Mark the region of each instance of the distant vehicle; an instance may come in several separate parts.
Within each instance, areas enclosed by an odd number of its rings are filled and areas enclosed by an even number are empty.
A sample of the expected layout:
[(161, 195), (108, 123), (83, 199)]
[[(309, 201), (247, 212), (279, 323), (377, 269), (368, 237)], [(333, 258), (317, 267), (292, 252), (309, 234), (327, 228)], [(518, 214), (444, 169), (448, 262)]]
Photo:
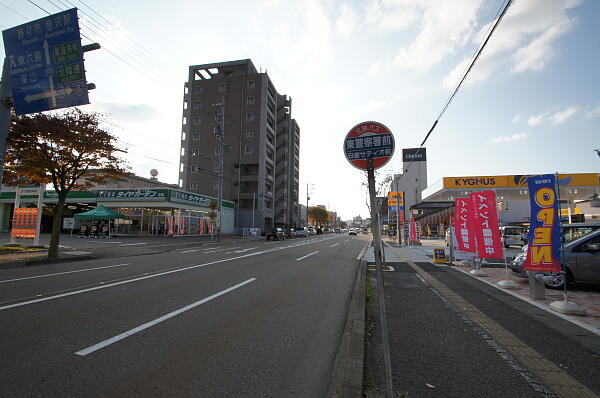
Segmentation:
[(306, 227), (300, 227), (302, 228), (297, 228), (295, 229), (296, 237), (304, 237), (308, 236), (308, 231)]
[(285, 239), (285, 234), (282, 228), (272, 228), (266, 233), (266, 237), (267, 241), (271, 240), (281, 240)]
[(317, 233), (314, 227), (308, 227), (307, 229), (309, 237), (310, 236), (312, 236), (317, 234)]
[(500, 234), (503, 245), (507, 248), (510, 246), (524, 246), (527, 242), (523, 239), (525, 228), (521, 226), (504, 226), (500, 228)]
[(445, 232), (445, 245), (448, 246), (450, 245), (450, 230), (448, 227)]
[(350, 229), (348, 235), (358, 236), (357, 235), (357, 233), (355, 229)]
[(600, 222), (587, 222), (583, 223), (563, 224), (562, 227), (562, 237), (565, 244), (570, 242), (574, 240), (595, 230), (600, 229)]
[(296, 233), (294, 229), (288, 228), (289, 229), (284, 229), (284, 234), (286, 239), (296, 238)]
[[(584, 235), (578, 237), (565, 244), (561, 259), (564, 263), (567, 275), (567, 283), (571, 282), (600, 283), (600, 230), (596, 229)], [(528, 277), (527, 271), (524, 270), (524, 265), (526, 258), (528, 245), (525, 245), (520, 254), (515, 257), (511, 262), (510, 267), (514, 275), (526, 278)], [(548, 272), (544, 275), (553, 277), (550, 282), (545, 282), (546, 287), (553, 289), (562, 289), (565, 281), (563, 272)]]

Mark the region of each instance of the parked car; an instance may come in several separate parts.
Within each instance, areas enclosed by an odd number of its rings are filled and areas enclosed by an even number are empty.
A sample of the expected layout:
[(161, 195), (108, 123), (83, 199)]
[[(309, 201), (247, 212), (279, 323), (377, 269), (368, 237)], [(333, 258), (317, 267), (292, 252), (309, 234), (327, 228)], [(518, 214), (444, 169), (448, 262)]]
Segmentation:
[(358, 236), (357, 235), (357, 233), (355, 229), (350, 229), (348, 235)]
[(294, 229), (290, 228), (286, 229), (284, 229), (284, 234), (286, 239), (296, 238), (296, 233)]
[[(596, 229), (569, 242), (565, 243), (561, 258), (565, 265), (567, 276), (567, 283), (573, 282), (600, 283), (600, 229)], [(527, 278), (528, 276), (524, 268), (528, 245), (525, 245), (522, 250), (511, 262), (510, 267), (514, 275), (521, 277)], [(545, 282), (546, 287), (553, 289), (562, 289), (565, 282), (563, 272), (550, 272), (543, 274), (554, 277), (549, 282)]]
[(297, 228), (295, 229), (296, 237), (304, 237), (308, 236), (308, 231), (306, 227), (300, 227), (302, 228)]
[(311, 236), (316, 235), (317, 233), (314, 227), (309, 227), (307, 228), (308, 232), (308, 235)]
[(583, 223), (563, 224), (562, 227), (562, 237), (564, 243), (568, 243), (584, 235), (586, 235), (595, 230), (600, 229), (600, 222), (587, 222)]
[(503, 245), (507, 248), (512, 245), (517, 246), (523, 246), (528, 243), (523, 239), (525, 230), (525, 228), (521, 226), (501, 226), (500, 229), (500, 234)]
[(266, 237), (267, 241), (271, 240), (281, 240), (285, 239), (285, 234), (282, 228), (272, 228), (266, 233)]

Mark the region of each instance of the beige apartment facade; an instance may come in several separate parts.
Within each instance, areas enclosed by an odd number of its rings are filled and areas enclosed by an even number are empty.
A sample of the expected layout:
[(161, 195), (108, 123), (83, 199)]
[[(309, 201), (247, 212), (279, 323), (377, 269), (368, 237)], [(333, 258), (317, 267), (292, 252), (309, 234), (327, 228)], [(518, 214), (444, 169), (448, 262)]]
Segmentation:
[(217, 196), (219, 185), (219, 162), (221, 154), (214, 128), (220, 123), (214, 114), (222, 114), (224, 135), (222, 199), (234, 202), (236, 210), (235, 228), (269, 228), (273, 226), (294, 227), (298, 222), (299, 148), (300, 130), (295, 120), (291, 118), (291, 98), (278, 93), (266, 72), (258, 71), (249, 59), (190, 66), (188, 80), (184, 86), (179, 185), (182, 189), (204, 195)]

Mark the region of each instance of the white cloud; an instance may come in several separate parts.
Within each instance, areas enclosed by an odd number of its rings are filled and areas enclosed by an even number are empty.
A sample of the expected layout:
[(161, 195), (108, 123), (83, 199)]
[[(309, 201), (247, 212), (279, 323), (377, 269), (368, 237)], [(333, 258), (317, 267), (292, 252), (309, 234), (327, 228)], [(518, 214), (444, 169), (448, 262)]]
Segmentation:
[[(568, 10), (579, 5), (582, 0), (518, 0), (513, 3), (500, 23), (469, 76), (466, 82), (470, 84), (484, 80), (500, 70), (510, 70), (515, 73), (539, 70), (543, 68), (552, 57), (556, 55), (555, 43), (575, 26), (576, 20), (567, 14)], [(460, 62), (444, 79), (444, 86), (449, 87), (455, 86), (470, 61), (470, 56)], [(491, 23), (482, 27), (473, 38), (473, 44), (478, 46), (490, 27)]]
[(340, 14), (338, 18), (335, 23), (335, 30), (341, 35), (346, 37), (351, 35), (355, 28), (358, 17), (355, 11), (348, 5), (344, 3), (340, 8)]
[(586, 112), (586, 117), (590, 118), (596, 116), (600, 115), (600, 105), (595, 108)]
[(578, 111), (576, 107), (575, 106), (571, 106), (569, 107), (563, 111), (558, 112), (551, 116), (550, 117), (551, 121), (552, 119), (552, 124), (556, 125), (564, 123), (565, 121), (574, 115)]
[(366, 14), (366, 20), (369, 25), (382, 32), (394, 32), (406, 29), (417, 21), (420, 13), (419, 8), (426, 0), (372, 0), (367, 9)]
[(457, 0), (453, 1), (442, 1), (432, 2), (422, 1), (417, 3), (423, 8), (421, 30), (416, 39), (407, 46), (402, 47), (395, 59), (396, 63), (402, 67), (409, 68), (427, 69), (440, 62), (446, 57), (454, 53), (465, 45), (472, 34), (476, 24), (476, 15), (481, 5), (481, 0)]
[(518, 114), (514, 116), (512, 120), (513, 123), (519, 123), (521, 121), (522, 117), (522, 116)]
[(538, 115), (530, 116), (526, 122), (531, 126), (535, 126), (539, 125), (548, 121), (555, 125), (561, 124), (570, 118), (578, 112), (578, 108), (574, 106), (570, 106), (565, 109), (554, 113), (548, 112), (543, 113)]
[(539, 125), (545, 121), (548, 116), (548, 112), (541, 114), (533, 116), (530, 116), (527, 121), (528, 125), (532, 126), (536, 126)]
[(525, 139), (528, 135), (525, 133), (515, 133), (515, 134), (508, 136), (500, 136), (491, 138), (491, 141), (495, 143), (513, 142)]

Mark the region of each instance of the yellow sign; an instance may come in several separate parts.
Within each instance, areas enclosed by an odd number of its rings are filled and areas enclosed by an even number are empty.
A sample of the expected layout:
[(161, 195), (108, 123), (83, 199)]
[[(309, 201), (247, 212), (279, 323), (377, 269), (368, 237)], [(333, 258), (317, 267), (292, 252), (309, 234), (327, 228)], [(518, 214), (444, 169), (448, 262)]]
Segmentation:
[(434, 248), (434, 263), (446, 263), (445, 249), (441, 248)]
[[(581, 209), (579, 208), (575, 208), (575, 209), (571, 211), (571, 215), (581, 214)], [(569, 214), (569, 209), (561, 209), (561, 216), (568, 216)]]
[[(528, 175), (507, 175), (503, 176), (479, 176), (457, 177), (443, 177), (443, 188), (496, 188), (527, 188), (527, 179)], [(598, 173), (580, 173), (578, 174), (558, 174), (558, 182), (560, 186), (600, 186), (600, 178)]]
[(390, 192), (388, 195), (388, 205), (391, 206), (397, 206), (395, 205), (403, 206), (404, 204), (404, 192)]

